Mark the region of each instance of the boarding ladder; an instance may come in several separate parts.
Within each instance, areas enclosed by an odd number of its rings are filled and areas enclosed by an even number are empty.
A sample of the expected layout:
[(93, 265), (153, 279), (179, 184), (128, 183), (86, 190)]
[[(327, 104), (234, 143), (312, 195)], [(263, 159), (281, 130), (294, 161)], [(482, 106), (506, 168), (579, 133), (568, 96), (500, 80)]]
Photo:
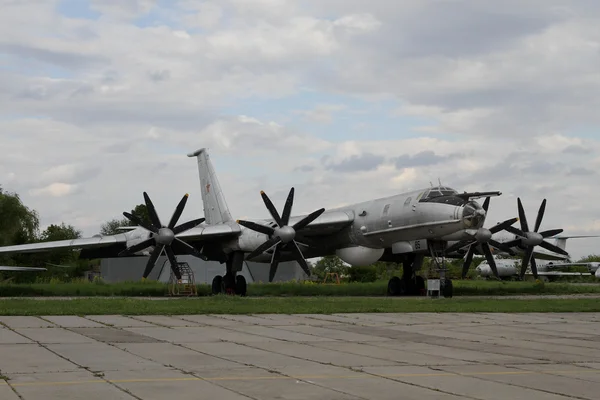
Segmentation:
[[(178, 280), (172, 269), (170, 267), (170, 275), (168, 283), (169, 293), (170, 296), (197, 296), (197, 288), (195, 282), (194, 273), (187, 262), (177, 262), (176, 268), (182, 278)], [(166, 260), (165, 263), (170, 261)]]

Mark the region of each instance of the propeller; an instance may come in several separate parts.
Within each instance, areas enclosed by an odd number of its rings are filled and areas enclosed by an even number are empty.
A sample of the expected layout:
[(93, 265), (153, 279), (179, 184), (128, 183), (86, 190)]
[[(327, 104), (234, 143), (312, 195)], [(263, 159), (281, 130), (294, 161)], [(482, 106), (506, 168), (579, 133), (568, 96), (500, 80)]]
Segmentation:
[(274, 228), (253, 222), (238, 219), (237, 223), (257, 232), (262, 233), (269, 236), (269, 239), (259, 246), (246, 257), (246, 259), (251, 259), (256, 257), (265, 251), (275, 246), (271, 259), (269, 275), (269, 282), (272, 282), (278, 266), (282, 250), (287, 250), (291, 251), (297, 261), (309, 277), (311, 274), (308, 265), (295, 239), (296, 233), (300, 231), (321, 215), (326, 210), (322, 208), (311, 213), (290, 227), (289, 223), (294, 197), (294, 189), (292, 186), (285, 203), (282, 215), (280, 216), (275, 207), (267, 195), (262, 191), (260, 192), (266, 207), (278, 226)]
[(522, 237), (503, 244), (506, 246), (511, 247), (517, 246), (525, 250), (520, 273), (521, 280), (524, 277), (528, 263), (531, 262), (531, 267), (533, 275), (537, 280), (538, 274), (536, 260), (532, 257), (535, 246), (541, 246), (547, 250), (567, 256), (569, 255), (566, 251), (544, 240), (546, 238), (554, 236), (563, 232), (563, 229), (552, 229), (538, 232), (545, 212), (546, 204), (546, 199), (543, 200), (539, 208), (533, 232), (530, 231), (528, 223), (521, 200), (518, 197), (517, 201), (519, 216), (521, 226), (520, 230), (514, 227), (507, 227), (506, 230), (516, 235)]
[[(519, 218), (512, 218), (496, 225), (488, 229), (483, 227), (476, 229), (468, 229), (464, 232), (472, 236), (472, 239), (463, 240), (456, 243), (445, 250), (447, 255), (459, 249), (469, 246), (463, 266), (462, 273), (462, 278), (466, 277), (473, 258), (474, 252), (479, 244), (495, 276), (499, 277), (496, 264), (491, 251), (490, 244), (494, 247), (504, 250), (510, 254), (514, 254), (510, 248), (503, 244), (492, 239), (492, 235), (504, 229), (506, 229), (516, 222)], [(482, 207), (486, 214), (488, 210), (491, 197), (487, 197)]]
[(142, 250), (150, 246), (154, 246), (154, 249), (150, 256), (143, 274), (144, 279), (148, 277), (155, 265), (158, 258), (164, 249), (170, 262), (172, 271), (176, 275), (177, 279), (181, 279), (175, 255), (171, 246), (174, 241), (176, 241), (190, 251), (191, 254), (206, 261), (208, 258), (192, 246), (177, 237), (177, 235), (196, 226), (205, 221), (205, 217), (189, 221), (176, 226), (186, 204), (189, 195), (185, 194), (177, 206), (167, 226), (162, 225), (155, 208), (147, 193), (145, 191), (143, 195), (148, 212), (151, 224), (146, 223), (136, 216), (127, 212), (123, 212), (124, 216), (136, 224), (152, 232), (151, 237), (120, 252), (118, 256), (130, 255)]

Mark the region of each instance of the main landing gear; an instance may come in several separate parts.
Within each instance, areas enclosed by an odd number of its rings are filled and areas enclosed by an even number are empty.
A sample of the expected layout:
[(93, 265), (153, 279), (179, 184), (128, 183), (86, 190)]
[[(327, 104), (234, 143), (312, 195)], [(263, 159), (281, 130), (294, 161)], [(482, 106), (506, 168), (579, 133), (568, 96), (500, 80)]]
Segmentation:
[[(417, 254), (412, 253), (406, 255), (402, 262), (403, 264), (403, 273), (401, 278), (395, 276), (389, 279), (387, 293), (390, 296), (423, 296), (427, 295), (424, 278), (415, 273), (421, 269), (423, 263), (425, 254), (421, 253)], [(443, 297), (450, 298), (453, 296), (453, 285), (451, 280), (445, 277), (447, 269), (445, 262), (445, 258), (443, 255), (443, 249), (441, 250), (434, 244), (429, 244), (429, 250), (431, 258), (436, 264), (435, 270), (439, 273), (440, 279), (440, 293)], [(437, 256), (441, 253), (441, 257)]]
[(403, 260), (403, 273), (401, 278), (394, 276), (389, 280), (387, 293), (391, 296), (418, 296), (426, 294), (425, 287), (425, 283), (423, 277), (416, 275), (415, 271), (421, 268), (423, 260), (423, 255), (410, 254)]
[(241, 275), (236, 274), (242, 270), (244, 257), (244, 253), (236, 251), (229, 255), (226, 262), (226, 272), (224, 276), (217, 275), (213, 278), (212, 285), (212, 293), (213, 295), (221, 293), (236, 295), (245, 296), (247, 291), (247, 283), (245, 277)]

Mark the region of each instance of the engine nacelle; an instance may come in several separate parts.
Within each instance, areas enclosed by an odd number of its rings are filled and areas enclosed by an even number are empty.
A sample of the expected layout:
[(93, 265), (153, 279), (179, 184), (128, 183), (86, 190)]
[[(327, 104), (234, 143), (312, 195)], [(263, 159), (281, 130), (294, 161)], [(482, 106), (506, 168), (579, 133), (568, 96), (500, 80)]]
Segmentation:
[(350, 247), (336, 250), (336, 255), (345, 262), (353, 266), (366, 266), (372, 264), (380, 259), (384, 252), (384, 249), (379, 249), (371, 248), (360, 246)]

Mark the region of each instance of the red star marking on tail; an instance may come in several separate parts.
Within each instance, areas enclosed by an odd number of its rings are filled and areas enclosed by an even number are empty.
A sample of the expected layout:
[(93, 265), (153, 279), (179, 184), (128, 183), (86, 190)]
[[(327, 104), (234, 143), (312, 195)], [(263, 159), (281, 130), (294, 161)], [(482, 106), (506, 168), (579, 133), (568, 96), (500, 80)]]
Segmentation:
[(210, 185), (211, 187), (210, 183), (206, 185), (206, 189), (207, 193), (210, 193)]

